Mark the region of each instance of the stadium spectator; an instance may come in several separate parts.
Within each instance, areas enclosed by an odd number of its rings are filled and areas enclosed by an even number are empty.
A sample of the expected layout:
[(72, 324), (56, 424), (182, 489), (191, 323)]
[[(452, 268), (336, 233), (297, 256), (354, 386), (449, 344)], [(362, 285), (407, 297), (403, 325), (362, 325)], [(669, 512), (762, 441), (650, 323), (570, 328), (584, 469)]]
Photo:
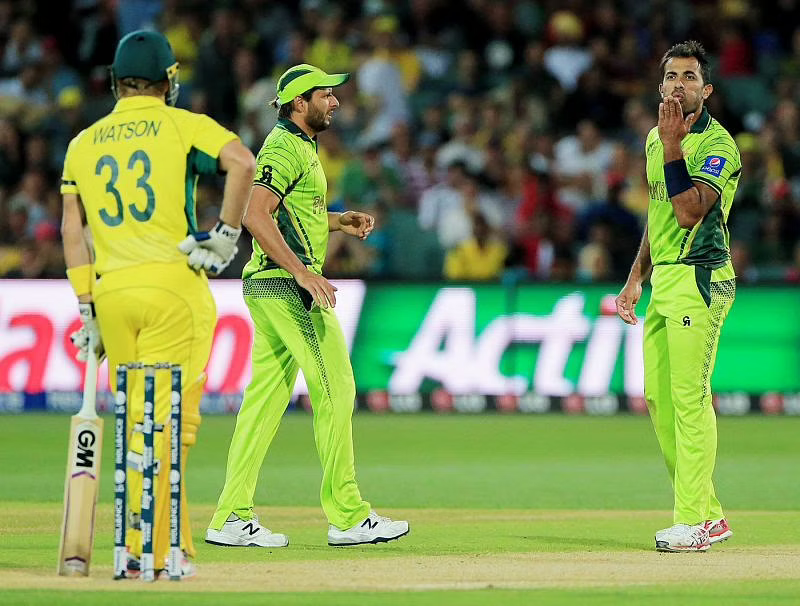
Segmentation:
[(569, 208), (575, 213), (579, 213), (586, 209), (591, 202), (603, 199), (607, 192), (606, 175), (611, 163), (613, 151), (612, 145), (606, 140), (593, 122), (584, 118), (577, 125), (575, 135), (568, 135), (557, 142), (555, 148), (555, 175), (558, 188), (557, 195), (559, 203)]
[(479, 211), (472, 215), (472, 236), (462, 242), (447, 252), (444, 265), (444, 278), (451, 280), (467, 280), (480, 281), (493, 280), (501, 277), (508, 252), (507, 246), (503, 240), (494, 234), (486, 219)]
[(376, 143), (371, 143), (364, 150), (362, 155), (356, 156), (345, 166), (338, 183), (339, 193), (343, 200), (344, 207), (348, 209), (359, 208), (370, 209), (380, 201), (391, 207), (396, 207), (400, 202), (401, 181), (399, 176), (395, 170), (381, 162), (381, 146)]
[(403, 123), (397, 123), (393, 129), (389, 145), (382, 155), (381, 161), (385, 168), (389, 170), (397, 176), (402, 186), (397, 188), (399, 193), (397, 202), (401, 205), (415, 210), (419, 199), (424, 190), (434, 185), (438, 180), (438, 173), (435, 168), (435, 163), (431, 144), (418, 152), (414, 148), (411, 133), (407, 125)]
[(50, 110), (50, 98), (45, 88), (42, 77), (42, 70), (40, 62), (30, 62), (21, 66), (17, 75), (0, 81), (0, 115), (12, 118), (26, 132), (31, 131), (39, 127)]
[(197, 113), (207, 113), (225, 126), (233, 126), (238, 115), (238, 103), (234, 73), (231, 67), (234, 61), (235, 54), (241, 39), (244, 25), (240, 15), (228, 7), (221, 5), (214, 10), (212, 17), (212, 24), (200, 44), (194, 70), (192, 110)]
[(0, 187), (5, 189), (16, 183), (19, 177), (23, 163), (22, 156), (22, 147), (20, 138), (20, 134), (13, 121), (9, 119), (0, 119)]
[[(399, 122), (406, 122), (410, 116), (408, 104), (407, 91), (414, 77), (413, 68), (408, 68), (406, 64), (398, 62), (390, 51), (391, 38), (397, 21), (389, 17), (379, 17), (373, 21), (370, 31), (370, 40), (371, 52), (358, 69), (356, 79), (359, 93), (363, 96), (367, 114), (363, 133), (360, 139), (363, 145), (381, 144), (387, 141), (395, 124)], [(404, 74), (404, 68), (409, 69)]]
[(22, 18), (14, 22), (11, 28), (10, 36), (5, 45), (5, 49), (2, 55), (2, 70), (5, 75), (10, 76), (18, 74), (24, 66), (40, 62), (44, 56), (41, 43), (37, 37), (29, 20)]
[(235, 53), (233, 67), (237, 97), (239, 101), (239, 119), (237, 131), (242, 141), (252, 152), (256, 153), (262, 144), (263, 133), (268, 132), (274, 127), (277, 121), (276, 111), (269, 105), (275, 95), (275, 84), (270, 78), (259, 77), (258, 58), (254, 50), (247, 47), (241, 47)]
[(319, 24), (319, 34), (309, 47), (307, 61), (314, 65), (325, 65), (328, 72), (348, 72), (352, 67), (353, 58), (350, 47), (342, 38), (342, 20), (341, 9), (333, 5), (329, 5), (324, 8)]
[(578, 17), (572, 11), (562, 10), (553, 14), (548, 25), (549, 32), (554, 44), (544, 52), (544, 65), (553, 76), (557, 79), (564, 90), (571, 93), (577, 86), (580, 75), (592, 65), (592, 55), (585, 47), (581, 46), (584, 32), (583, 25)]
[(609, 280), (612, 276), (612, 261), (609, 249), (612, 236), (609, 224), (603, 220), (597, 220), (590, 225), (588, 240), (581, 248), (577, 255), (576, 278), (581, 281), (589, 282)]

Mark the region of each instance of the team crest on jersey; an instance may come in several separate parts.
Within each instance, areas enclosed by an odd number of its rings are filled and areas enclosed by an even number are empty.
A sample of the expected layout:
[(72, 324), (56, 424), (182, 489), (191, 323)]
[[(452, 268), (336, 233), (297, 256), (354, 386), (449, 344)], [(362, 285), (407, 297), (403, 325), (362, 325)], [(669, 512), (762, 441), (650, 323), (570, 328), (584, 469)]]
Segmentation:
[(705, 162), (700, 171), (716, 177), (720, 176), (722, 168), (723, 168), (726, 162), (725, 158), (718, 156), (708, 156), (705, 161)]

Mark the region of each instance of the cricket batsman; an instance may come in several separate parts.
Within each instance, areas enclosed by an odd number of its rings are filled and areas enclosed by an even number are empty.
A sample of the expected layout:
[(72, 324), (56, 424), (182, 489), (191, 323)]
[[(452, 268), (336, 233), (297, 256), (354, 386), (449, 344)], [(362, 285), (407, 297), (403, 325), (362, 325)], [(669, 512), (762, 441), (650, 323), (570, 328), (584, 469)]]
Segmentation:
[[(216, 320), (216, 310), (205, 273), (218, 274), (234, 257), (255, 164), (254, 157), (235, 135), (207, 116), (173, 108), (178, 92), (178, 65), (166, 37), (154, 31), (136, 31), (120, 39), (111, 68), (112, 86), (117, 102), (112, 111), (72, 139), (65, 158), (61, 188), (63, 196), (62, 234), (68, 277), (78, 299), (83, 326), (72, 338), (85, 360), (90, 333), (108, 357), (112, 392), (116, 389), (116, 365), (132, 362), (181, 364), (183, 372), (182, 464), (185, 470), (188, 448), (194, 444), (201, 420), (199, 408)], [(142, 539), (138, 528), (142, 486), (143, 372), (133, 372), (129, 380), (128, 428), (133, 428), (128, 455), (128, 488), (131, 505), (128, 572), (131, 577), (138, 573)], [(155, 486), (156, 496), (154, 551), (156, 568), (164, 568), (168, 547), (168, 466), (165, 447), (169, 417), (169, 379), (156, 377), (156, 421), (166, 429), (157, 434), (155, 456), (161, 463)], [(199, 174), (226, 174), (219, 221), (210, 232), (198, 231), (195, 203), (195, 185)], [(194, 550), (184, 487), (180, 523), (185, 560), (182, 574), (192, 575)]]

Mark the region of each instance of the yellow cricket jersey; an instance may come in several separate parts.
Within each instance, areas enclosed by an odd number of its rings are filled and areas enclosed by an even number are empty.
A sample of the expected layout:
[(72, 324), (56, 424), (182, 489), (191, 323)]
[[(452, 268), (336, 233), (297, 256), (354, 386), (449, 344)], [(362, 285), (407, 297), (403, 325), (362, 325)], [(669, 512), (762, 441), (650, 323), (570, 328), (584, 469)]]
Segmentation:
[(94, 268), (98, 274), (145, 263), (162, 262), (178, 262), (186, 259), (177, 247), (187, 234), (197, 231), (195, 200), (195, 188), (199, 174), (213, 174), (219, 171), (218, 157), (223, 146), (238, 137), (207, 116), (168, 106), (160, 99), (149, 96), (136, 96), (119, 99), (112, 112), (81, 132), (70, 142), (64, 162), (61, 192), (80, 195), (93, 241), (95, 256)]

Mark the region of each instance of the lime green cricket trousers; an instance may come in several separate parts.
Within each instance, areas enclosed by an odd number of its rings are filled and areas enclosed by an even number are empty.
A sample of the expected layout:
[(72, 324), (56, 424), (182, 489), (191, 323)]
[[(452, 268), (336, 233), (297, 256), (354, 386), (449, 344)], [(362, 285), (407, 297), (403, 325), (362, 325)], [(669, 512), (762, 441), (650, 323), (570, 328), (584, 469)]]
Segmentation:
[(323, 510), (330, 523), (341, 529), (351, 528), (369, 515), (370, 505), (361, 498), (355, 477), (351, 419), (355, 400), (355, 384), (345, 340), (334, 310), (316, 307), (309, 312), (301, 299), (299, 287), (289, 277), (244, 280), (244, 294), (255, 328), (252, 356), (252, 379), (246, 389), (229, 450), (225, 483), (210, 527), (219, 530), (232, 512), (244, 520), (253, 518), (254, 494), (261, 465), (289, 402), (299, 369), (303, 370), (312, 404), (315, 441), (323, 471), (320, 497)]
[(735, 279), (729, 266), (719, 271), (679, 264), (655, 266), (651, 277), (652, 293), (644, 322), (645, 395), (649, 411), (674, 489), (674, 523), (696, 524), (725, 516), (715, 493), (712, 480), (717, 448), (716, 419), (712, 403), (711, 383), (721, 328), (735, 298)]

